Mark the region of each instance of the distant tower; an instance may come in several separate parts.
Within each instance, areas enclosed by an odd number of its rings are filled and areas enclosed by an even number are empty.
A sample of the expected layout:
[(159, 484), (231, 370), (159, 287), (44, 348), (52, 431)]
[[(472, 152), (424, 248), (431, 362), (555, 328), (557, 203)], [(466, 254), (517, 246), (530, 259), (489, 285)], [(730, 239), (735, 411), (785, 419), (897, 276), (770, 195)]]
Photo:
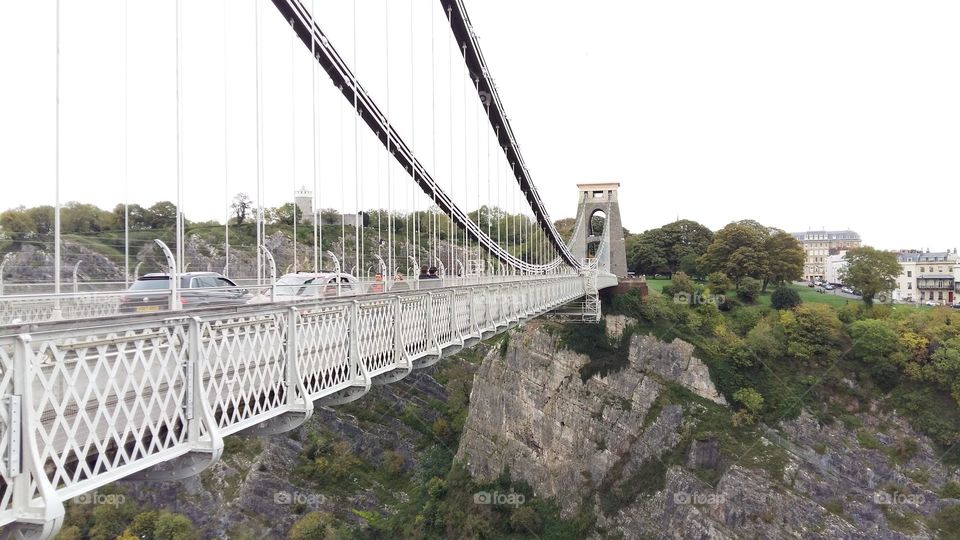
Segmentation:
[(313, 223), (313, 196), (312, 191), (308, 190), (303, 186), (295, 192), (295, 203), (302, 213), (302, 221)]
[(600, 256), (599, 266), (602, 271), (607, 271), (616, 276), (624, 278), (627, 274), (627, 268), (624, 237), (619, 209), (617, 193), (620, 183), (592, 183), (590, 184), (577, 184), (580, 192), (577, 216), (577, 223), (574, 235), (570, 242), (570, 248), (574, 255), (581, 258), (594, 257), (602, 239), (604, 226), (609, 227), (609, 249)]

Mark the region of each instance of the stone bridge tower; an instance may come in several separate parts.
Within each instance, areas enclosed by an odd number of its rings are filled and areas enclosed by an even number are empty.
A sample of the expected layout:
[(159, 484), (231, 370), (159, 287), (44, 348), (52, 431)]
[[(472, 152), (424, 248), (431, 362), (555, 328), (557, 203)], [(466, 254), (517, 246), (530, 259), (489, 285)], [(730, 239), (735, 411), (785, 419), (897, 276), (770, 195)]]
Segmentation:
[(609, 250), (600, 257), (599, 266), (601, 271), (607, 271), (618, 277), (626, 277), (627, 271), (624, 236), (622, 227), (617, 194), (620, 183), (591, 183), (587, 184), (578, 184), (579, 198), (576, 229), (570, 243), (570, 248), (574, 255), (582, 259), (595, 256), (597, 248), (603, 237), (603, 225), (609, 225)]

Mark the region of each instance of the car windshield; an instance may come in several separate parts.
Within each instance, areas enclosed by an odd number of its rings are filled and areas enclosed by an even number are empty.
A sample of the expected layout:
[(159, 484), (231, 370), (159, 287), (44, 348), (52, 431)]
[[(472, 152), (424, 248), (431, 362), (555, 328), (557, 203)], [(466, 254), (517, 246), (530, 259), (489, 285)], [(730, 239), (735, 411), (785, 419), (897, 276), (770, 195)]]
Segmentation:
[(293, 296), (298, 295), (303, 288), (302, 286), (313, 282), (313, 278), (308, 278), (296, 276), (282, 277), (276, 283), (275, 294), (279, 296)]
[(161, 278), (157, 279), (145, 279), (136, 281), (131, 287), (130, 290), (154, 290), (167, 289), (170, 287), (169, 282), (169, 278)]

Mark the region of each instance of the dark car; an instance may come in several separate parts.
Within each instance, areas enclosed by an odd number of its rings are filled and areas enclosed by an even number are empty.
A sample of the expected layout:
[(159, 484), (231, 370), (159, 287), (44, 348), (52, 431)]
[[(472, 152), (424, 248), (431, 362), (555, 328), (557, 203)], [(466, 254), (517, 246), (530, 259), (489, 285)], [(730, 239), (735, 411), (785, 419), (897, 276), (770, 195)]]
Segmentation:
[[(180, 275), (179, 293), (181, 306), (185, 309), (189, 309), (227, 305), (245, 304), (250, 298), (249, 292), (222, 275), (214, 272), (188, 272)], [(134, 313), (155, 312), (168, 309), (170, 300), (170, 275), (165, 273), (153, 273), (143, 275), (134, 282), (125, 296), (121, 297), (120, 308), (121, 313)]]

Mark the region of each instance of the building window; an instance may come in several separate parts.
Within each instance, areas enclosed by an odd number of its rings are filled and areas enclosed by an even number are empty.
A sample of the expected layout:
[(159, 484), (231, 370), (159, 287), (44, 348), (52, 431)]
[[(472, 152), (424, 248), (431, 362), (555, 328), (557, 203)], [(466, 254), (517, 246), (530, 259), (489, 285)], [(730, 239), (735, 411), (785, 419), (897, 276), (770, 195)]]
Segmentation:
[(908, 290), (912, 290), (912, 282), (908, 282), (907, 284), (907, 288)]
[(939, 292), (938, 293), (938, 300), (943, 300), (943, 292), (941, 291)]
[(920, 267), (920, 269), (919, 270), (921, 274), (925, 272), (925, 267)]
[(912, 277), (912, 271), (909, 271), (908, 269), (907, 274), (907, 278)]

